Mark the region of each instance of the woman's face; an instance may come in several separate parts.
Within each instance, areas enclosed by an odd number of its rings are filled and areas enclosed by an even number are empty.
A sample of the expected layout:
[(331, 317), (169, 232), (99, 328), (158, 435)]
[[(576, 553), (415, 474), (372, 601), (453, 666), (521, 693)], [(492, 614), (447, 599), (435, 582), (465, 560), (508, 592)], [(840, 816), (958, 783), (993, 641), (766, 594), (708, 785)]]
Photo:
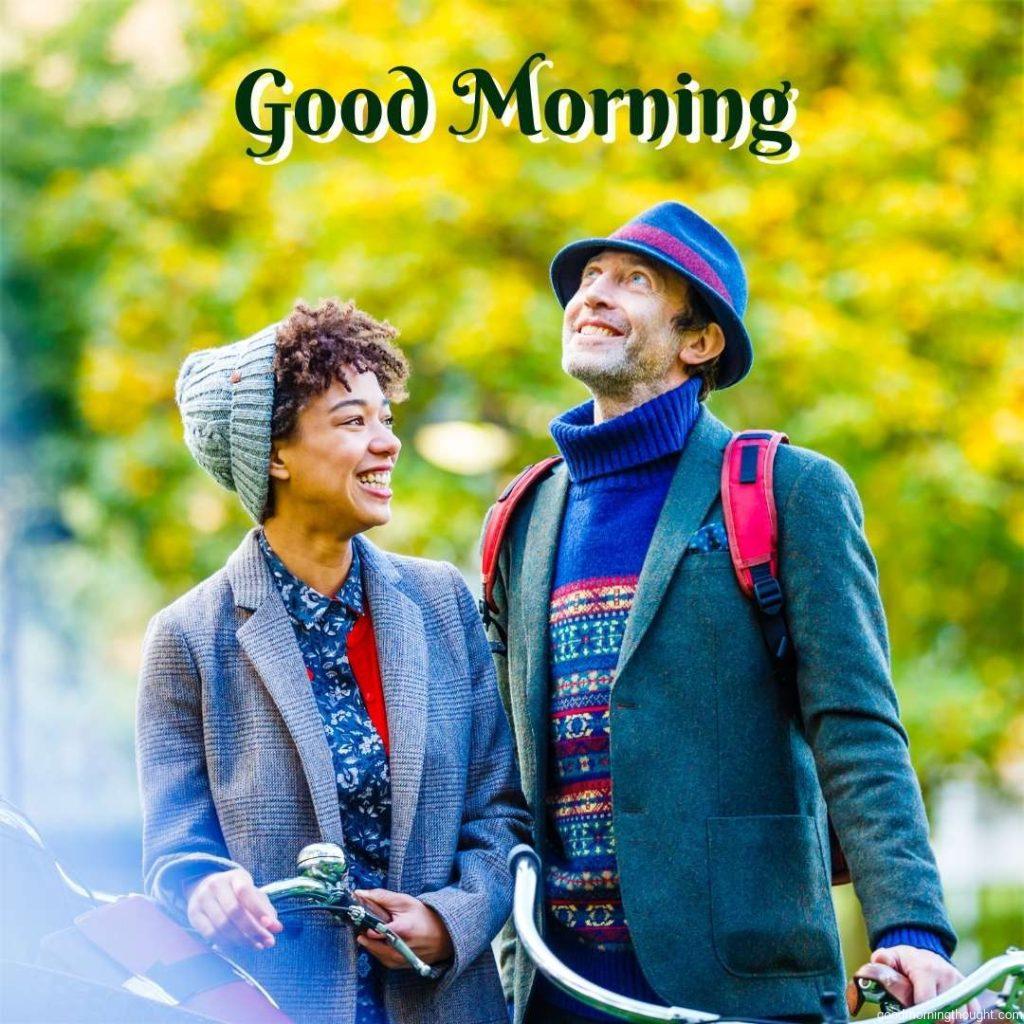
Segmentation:
[(390, 404), (373, 373), (346, 372), (349, 389), (339, 382), (307, 403), (298, 414), (292, 434), (273, 443), (270, 472), (275, 488), (274, 518), (296, 515), (306, 521), (352, 535), (390, 521), (391, 473), (402, 445), (394, 433)]

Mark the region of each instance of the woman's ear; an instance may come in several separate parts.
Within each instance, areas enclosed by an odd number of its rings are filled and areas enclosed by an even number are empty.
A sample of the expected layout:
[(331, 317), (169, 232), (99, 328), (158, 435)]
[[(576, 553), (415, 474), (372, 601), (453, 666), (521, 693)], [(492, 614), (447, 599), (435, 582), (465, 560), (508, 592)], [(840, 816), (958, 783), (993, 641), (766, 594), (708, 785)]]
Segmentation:
[(269, 469), (269, 475), (272, 479), (287, 480), (290, 478), (290, 472), (288, 468), (277, 443), (273, 442), (271, 450)]
[(689, 366), (695, 366), (707, 362), (721, 354), (725, 347), (725, 340), (723, 330), (717, 322), (712, 322), (698, 332), (693, 332), (693, 336), (686, 346), (680, 350), (680, 358), (683, 363)]

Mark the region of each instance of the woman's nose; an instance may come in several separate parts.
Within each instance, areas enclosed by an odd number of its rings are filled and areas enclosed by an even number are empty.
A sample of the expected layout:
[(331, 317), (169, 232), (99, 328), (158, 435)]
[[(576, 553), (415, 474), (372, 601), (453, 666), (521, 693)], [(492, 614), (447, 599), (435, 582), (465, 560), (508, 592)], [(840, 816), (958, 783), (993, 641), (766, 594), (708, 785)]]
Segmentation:
[(371, 441), (371, 449), (378, 454), (390, 454), (396, 458), (402, 447), (401, 441), (398, 437), (391, 429), (381, 425), (375, 436)]

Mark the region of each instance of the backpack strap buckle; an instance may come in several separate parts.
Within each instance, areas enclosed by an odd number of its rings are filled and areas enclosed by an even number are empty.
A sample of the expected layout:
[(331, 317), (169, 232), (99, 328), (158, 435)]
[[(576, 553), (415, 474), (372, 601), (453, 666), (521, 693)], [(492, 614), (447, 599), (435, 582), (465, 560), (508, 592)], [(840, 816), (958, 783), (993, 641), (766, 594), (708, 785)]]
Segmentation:
[(781, 611), (784, 604), (784, 597), (779, 581), (771, 573), (767, 562), (762, 564), (749, 567), (753, 582), (753, 592), (755, 600), (762, 614), (771, 616), (778, 615)]
[(478, 602), (478, 609), (485, 632), (493, 624), (497, 633), (501, 636), (501, 639), (489, 639), (489, 644), (492, 654), (507, 654), (506, 638), (500, 624), (493, 614), (490, 607), (485, 599), (481, 597)]
[(753, 596), (759, 612), (758, 619), (765, 642), (769, 652), (779, 669), (783, 669), (789, 666), (792, 647), (788, 627), (782, 612), (784, 604), (784, 596), (780, 583), (771, 573), (767, 562), (749, 567), (753, 582)]

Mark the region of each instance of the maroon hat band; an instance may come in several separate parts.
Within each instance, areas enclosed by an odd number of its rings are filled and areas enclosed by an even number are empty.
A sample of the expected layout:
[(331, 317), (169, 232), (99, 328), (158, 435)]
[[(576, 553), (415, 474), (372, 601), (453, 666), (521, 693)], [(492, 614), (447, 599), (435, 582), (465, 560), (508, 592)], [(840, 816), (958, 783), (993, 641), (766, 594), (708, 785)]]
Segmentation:
[(667, 232), (652, 226), (634, 222), (609, 235), (609, 239), (636, 242), (657, 249), (672, 258), (713, 289), (734, 308), (733, 300), (727, 288), (711, 266), (695, 251)]

